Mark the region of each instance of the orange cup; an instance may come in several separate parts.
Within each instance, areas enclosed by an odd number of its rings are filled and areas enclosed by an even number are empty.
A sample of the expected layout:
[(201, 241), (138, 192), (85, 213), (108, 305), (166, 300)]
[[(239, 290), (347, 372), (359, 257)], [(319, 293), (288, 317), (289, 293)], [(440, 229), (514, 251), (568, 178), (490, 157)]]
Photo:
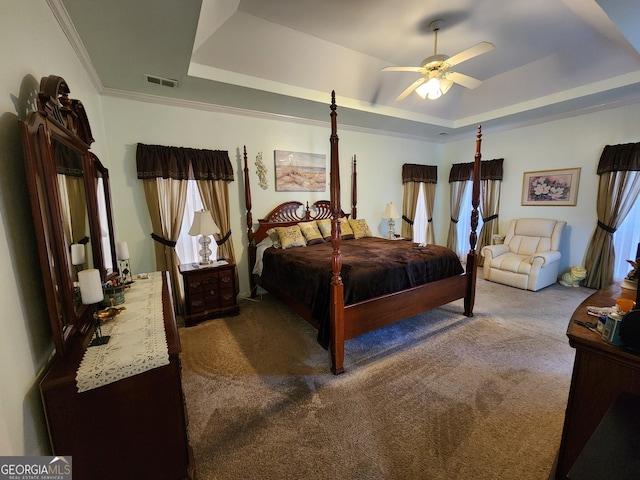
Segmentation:
[(634, 308), (635, 303), (632, 299), (626, 298), (621, 297), (616, 299), (616, 304), (618, 307), (621, 312), (626, 313), (630, 311)]

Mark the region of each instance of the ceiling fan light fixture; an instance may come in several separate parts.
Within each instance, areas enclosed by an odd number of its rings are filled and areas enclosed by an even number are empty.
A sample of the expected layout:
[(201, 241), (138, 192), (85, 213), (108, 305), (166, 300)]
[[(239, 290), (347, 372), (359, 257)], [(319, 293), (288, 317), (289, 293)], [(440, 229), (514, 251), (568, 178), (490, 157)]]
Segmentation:
[[(426, 82), (419, 86), (415, 91), (421, 98), (426, 99), (434, 100), (440, 97), (445, 93), (442, 88), (440, 79), (433, 77)], [(447, 92), (450, 87), (451, 87), (450, 83), (446, 88)]]
[(423, 99), (435, 100), (448, 92), (454, 82), (469, 89), (475, 88), (483, 82), (463, 74), (449, 71), (449, 68), (494, 49), (494, 45), (488, 42), (482, 42), (458, 53), (451, 57), (437, 53), (438, 32), (443, 24), (442, 20), (433, 20), (428, 26), (434, 33), (434, 53), (423, 60), (420, 67), (412, 66), (394, 66), (384, 67), (381, 71), (413, 72), (423, 74), (396, 97), (396, 101), (404, 100), (414, 91)]

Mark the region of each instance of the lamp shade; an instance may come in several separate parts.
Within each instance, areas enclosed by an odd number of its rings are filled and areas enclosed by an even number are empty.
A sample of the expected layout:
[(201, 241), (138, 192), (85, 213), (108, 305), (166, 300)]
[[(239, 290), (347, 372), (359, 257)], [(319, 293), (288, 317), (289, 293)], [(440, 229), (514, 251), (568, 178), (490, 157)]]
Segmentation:
[(391, 202), (386, 205), (386, 207), (382, 216), (383, 219), (390, 219), (399, 218), (400, 216), (395, 206), (392, 202)]
[(120, 260), (126, 260), (130, 258), (129, 252), (128, 249), (128, 245), (126, 241), (119, 241), (116, 246), (116, 251), (117, 259)]
[(207, 236), (215, 234), (220, 233), (220, 231), (213, 219), (210, 212), (205, 210), (200, 210), (202, 211), (195, 212), (193, 222), (188, 234), (192, 236), (203, 235)]
[(431, 77), (428, 81), (419, 86), (415, 91), (421, 98), (434, 100), (447, 93), (451, 87), (453, 83), (452, 81), (445, 78)]
[(78, 272), (78, 279), (82, 302), (85, 305), (90, 305), (98, 303), (104, 299), (104, 295), (102, 287), (102, 283), (99, 270), (95, 269), (89, 269)]
[(85, 263), (85, 246), (82, 244), (76, 244), (71, 244), (71, 263), (74, 265), (81, 265)]

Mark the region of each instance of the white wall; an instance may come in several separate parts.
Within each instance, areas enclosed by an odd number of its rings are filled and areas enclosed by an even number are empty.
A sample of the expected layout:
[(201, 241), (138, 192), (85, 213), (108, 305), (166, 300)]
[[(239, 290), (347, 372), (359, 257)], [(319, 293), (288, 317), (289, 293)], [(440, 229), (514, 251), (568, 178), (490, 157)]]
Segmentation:
[[(302, 124), (251, 116), (189, 109), (104, 96), (103, 103), (110, 155), (105, 164), (110, 167), (117, 236), (130, 242), (134, 273), (154, 269), (149, 217), (141, 184), (136, 178), (135, 151), (137, 142), (153, 144), (229, 150), (236, 177), (230, 188), (233, 238), (239, 269), (241, 294), (248, 291), (247, 243), (243, 177), (242, 148), (247, 145), (251, 182), (254, 222), (285, 200), (313, 201), (328, 197), (328, 189), (323, 193), (307, 193), (275, 192), (273, 169), (273, 150), (292, 150), (327, 154), (328, 165), (330, 125)], [(583, 264), (587, 243), (595, 227), (595, 207), (598, 177), (595, 170), (604, 145), (639, 141), (634, 128), (640, 118), (640, 106), (632, 105), (501, 132), (483, 133), (482, 159), (505, 158), (499, 222), (500, 231), (506, 231), (510, 219), (522, 217), (556, 218), (566, 220), (568, 224), (561, 247), (562, 254), (561, 271)], [(423, 163), (439, 166), (434, 225), (437, 243), (445, 244), (450, 219), (448, 174), (452, 163), (473, 162), (475, 151), (475, 136), (443, 145), (351, 130), (341, 125), (338, 105), (338, 129), (341, 165), (342, 206), (346, 212), (350, 207), (351, 158), (356, 154), (358, 161), (358, 218), (365, 218), (373, 230), (384, 237), (387, 229), (380, 216), (388, 200), (402, 206), (401, 167), (403, 163)], [(523, 172), (574, 167), (581, 167), (577, 204), (571, 207), (521, 206)], [(259, 188), (254, 161), (258, 152), (263, 152), (263, 160), (268, 169), (269, 189)]]
[[(146, 272), (155, 269), (150, 222), (141, 181), (136, 178), (135, 156), (137, 143), (224, 150), (229, 151), (236, 179), (229, 186), (233, 238), (240, 278), (240, 292), (245, 295), (249, 291), (248, 259), (244, 249), (247, 244), (242, 150), (246, 144), (250, 172), (254, 222), (263, 217), (279, 204), (288, 200), (298, 200), (302, 202), (329, 199), (329, 176), (327, 170), (327, 190), (323, 192), (304, 193), (276, 192), (274, 182), (274, 150), (287, 150), (325, 154), (329, 168), (330, 146), (329, 106), (327, 104), (327, 123), (320, 125), (304, 124), (250, 116), (189, 109), (104, 96), (103, 105), (110, 155), (102, 160), (110, 171), (117, 238), (128, 241), (133, 272)], [(338, 125), (341, 167), (342, 209), (349, 212), (351, 207), (351, 163), (354, 153), (357, 157), (358, 187), (358, 218), (365, 218), (373, 231), (385, 236), (387, 229), (386, 222), (382, 225), (381, 215), (387, 202), (391, 201), (402, 206), (401, 168), (403, 163), (421, 163), (438, 164), (442, 155), (442, 146), (437, 144), (346, 130)], [(266, 191), (259, 187), (255, 164), (256, 154), (263, 152), (263, 161), (267, 167), (269, 187)]]
[(0, 282), (1, 327), (0, 342), (0, 455), (38, 455), (49, 451), (48, 440), (39, 394), (39, 382), (53, 346), (46, 307), (23, 164), (22, 148), (18, 128), (18, 120), (25, 118), (26, 112), (33, 109), (40, 78), (52, 74), (63, 76), (69, 84), (73, 98), (81, 98), (86, 107), (97, 143), (106, 146), (103, 133), (99, 97), (45, 1), (18, 1), (0, 0), (2, 13), (0, 17), (0, 61), (2, 68), (0, 75), (0, 161), (0, 212), (2, 219), (0, 223), (0, 264), (3, 273)]
[[(598, 177), (596, 172), (601, 153), (605, 145), (638, 142), (640, 137), (637, 127), (640, 122), (640, 105), (636, 104), (508, 131), (484, 134), (482, 140), (482, 160), (504, 158), (504, 178), (501, 193), (499, 224), (500, 231), (505, 232), (511, 219), (525, 217), (555, 218), (568, 221), (561, 246), (562, 258), (560, 272), (565, 271), (574, 265), (583, 265), (586, 248), (596, 225), (596, 208)], [(568, 168), (581, 167), (580, 182), (576, 206), (521, 206), (523, 172)], [(453, 163), (472, 161), (475, 150), (475, 139), (469, 139), (445, 145), (442, 169), (448, 171)], [(439, 216), (437, 229), (439, 233), (446, 232), (448, 218)], [(438, 189), (438, 201), (448, 203), (448, 190)]]

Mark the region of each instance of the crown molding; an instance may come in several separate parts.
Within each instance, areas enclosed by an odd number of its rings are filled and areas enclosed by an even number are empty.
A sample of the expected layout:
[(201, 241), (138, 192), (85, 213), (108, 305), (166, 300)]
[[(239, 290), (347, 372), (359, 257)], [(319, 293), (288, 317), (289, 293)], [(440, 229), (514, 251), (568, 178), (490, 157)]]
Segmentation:
[[(105, 87), (102, 91), (102, 95), (111, 97), (188, 109), (205, 111), (278, 121), (317, 127), (326, 127), (330, 120), (323, 121), (247, 109), (182, 99), (172, 98), (149, 94), (114, 89)], [(377, 129), (341, 124), (339, 129), (344, 130), (376, 135), (382, 135), (431, 143), (443, 143), (442, 140)]]

